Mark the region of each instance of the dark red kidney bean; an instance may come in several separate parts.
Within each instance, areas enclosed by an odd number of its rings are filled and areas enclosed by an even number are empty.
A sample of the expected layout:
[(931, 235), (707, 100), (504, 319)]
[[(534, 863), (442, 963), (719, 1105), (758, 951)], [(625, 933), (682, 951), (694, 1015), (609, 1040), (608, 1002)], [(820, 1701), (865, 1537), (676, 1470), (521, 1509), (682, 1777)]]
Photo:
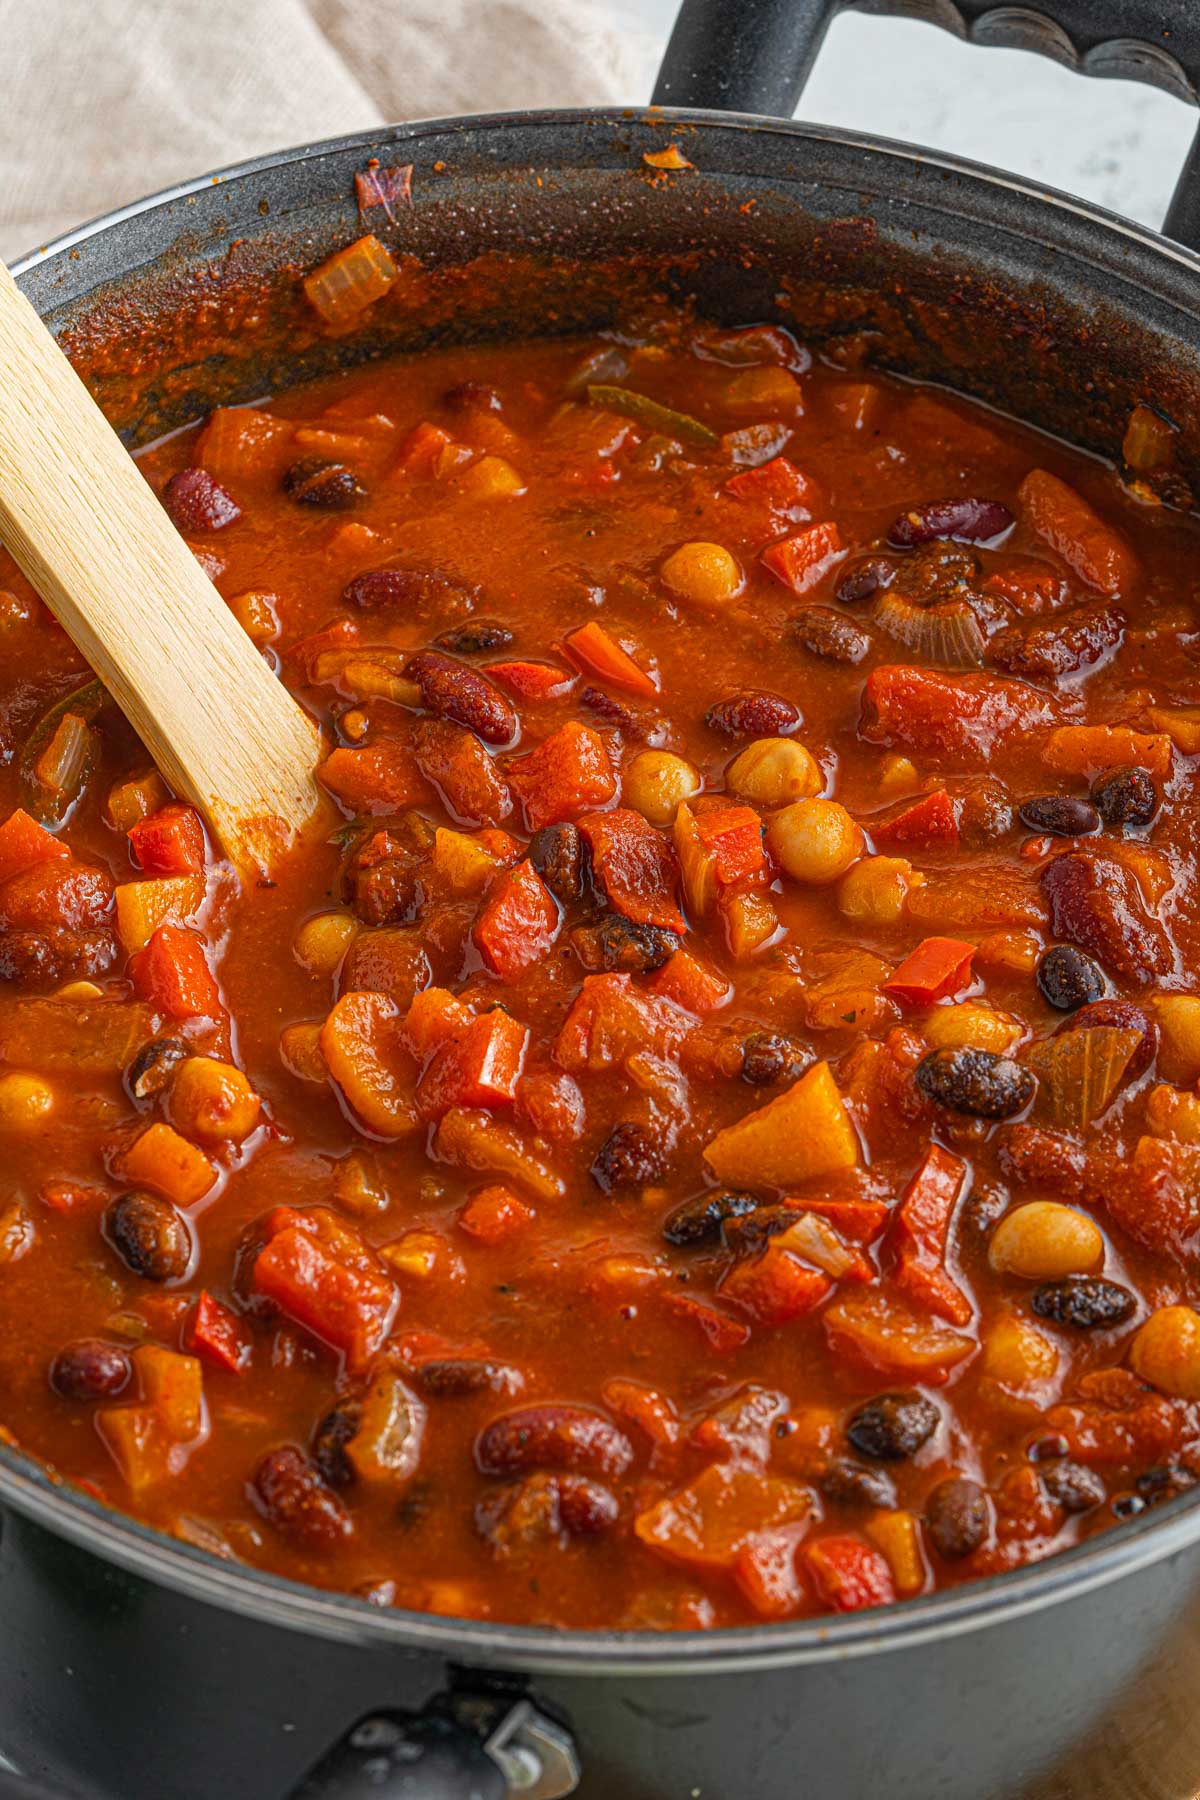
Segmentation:
[(1054, 680), (1097, 663), (1120, 643), (1127, 618), (1117, 607), (1100, 606), (1086, 609), (1049, 623), (1024, 627), (1012, 626), (999, 632), (989, 643), (989, 660), (1004, 671), (1028, 679)]
[(1098, 965), (1082, 951), (1071, 945), (1058, 945), (1044, 952), (1038, 961), (1035, 978), (1039, 990), (1050, 1005), (1061, 1011), (1072, 1012), (1103, 997), (1106, 986), (1104, 975)]
[(443, 397), (443, 404), (450, 410), (456, 412), (485, 411), (500, 412), (502, 408), (501, 396), (495, 388), (475, 380), (467, 380), (447, 390)]
[(1145, 1072), (1158, 1052), (1160, 1037), (1159, 1025), (1148, 1013), (1131, 1001), (1118, 998), (1101, 998), (1093, 1001), (1059, 1026), (1055, 1036), (1070, 1030), (1104, 1028), (1139, 1031), (1143, 1038), (1126, 1068), (1124, 1079), (1128, 1083)]
[(1152, 822), (1159, 805), (1159, 794), (1153, 775), (1141, 766), (1108, 771), (1092, 784), (1091, 797), (1106, 826), (1111, 829), (1140, 828)]
[(97, 1338), (86, 1338), (64, 1346), (52, 1361), (49, 1377), (52, 1389), (64, 1399), (80, 1403), (115, 1398), (126, 1388), (132, 1376), (132, 1360), (125, 1349)]
[(797, 1080), (813, 1060), (812, 1054), (796, 1041), (778, 1033), (760, 1030), (749, 1035), (742, 1044), (743, 1058), (740, 1073), (742, 1080), (753, 1086), (767, 1085), (782, 1079)]
[(837, 1503), (891, 1509), (897, 1506), (896, 1490), (892, 1481), (881, 1469), (869, 1468), (845, 1458), (830, 1464), (820, 1478), (818, 1485), (826, 1498)]
[(590, 1468), (610, 1478), (621, 1475), (633, 1459), (633, 1448), (628, 1438), (611, 1421), (583, 1406), (552, 1403), (524, 1407), (495, 1418), (478, 1436), (475, 1447), (476, 1463), (482, 1473), (490, 1475), (512, 1474), (538, 1468), (571, 1469)]
[(1088, 802), (1077, 797), (1064, 795), (1051, 795), (1032, 798), (1022, 803), (1018, 810), (1018, 817), (1030, 830), (1065, 837), (1075, 837), (1093, 834), (1100, 828), (1100, 817), (1095, 807)]
[(778, 735), (794, 730), (801, 721), (800, 709), (780, 694), (765, 690), (747, 690), (727, 697), (709, 707), (705, 715), (705, 722), (709, 728), (729, 736), (755, 738)]
[[(479, 597), (480, 591), (475, 585), (436, 568), (397, 566), (368, 571), (353, 578), (343, 591), (343, 602), (362, 611), (380, 612), (401, 611), (410, 616), (425, 616), (441, 611), (443, 618), (447, 611), (468, 610)], [(509, 632), (498, 641), (502, 644), (512, 640)], [(486, 643), (476, 647), (491, 648), (496, 644)], [(487, 629), (481, 622), (476, 631)], [(502, 627), (492, 627), (492, 631), (503, 631)]]
[(316, 458), (307, 458), (289, 467), (283, 478), (284, 493), (296, 503), (319, 510), (342, 511), (351, 509), (367, 498), (367, 490), (356, 474), (345, 465)]
[(1094, 956), (1110, 974), (1133, 985), (1144, 986), (1167, 972), (1175, 960), (1171, 941), (1161, 919), (1149, 911), (1133, 872), (1110, 856), (1080, 849), (1057, 854), (1042, 867), (1039, 881), (1051, 907), (1051, 926), (1054, 936), (1074, 944)]
[(1000, 502), (976, 498), (961, 498), (927, 502), (909, 509), (896, 520), (888, 530), (888, 542), (898, 548), (910, 548), (940, 540), (985, 544), (1010, 529), (1015, 522), (1012, 512)]
[(312, 1550), (328, 1550), (353, 1535), (353, 1525), (346, 1508), (305, 1455), (294, 1446), (283, 1446), (267, 1454), (258, 1465), (250, 1486), (251, 1497), (268, 1522), (287, 1537)]
[(1032, 1072), (1014, 1060), (986, 1050), (969, 1047), (931, 1051), (918, 1063), (915, 1074), (918, 1087), (934, 1103), (971, 1116), (992, 1119), (1008, 1118), (1023, 1109), (1033, 1097), (1036, 1081)]
[(645, 742), (661, 725), (661, 721), (640, 717), (631, 707), (595, 686), (588, 685), (579, 690), (578, 699), (580, 706), (620, 732), (631, 742)]
[(66, 927), (52, 927), (45, 931), (22, 929), (0, 929), (0, 981), (54, 982), (92, 978), (106, 972), (117, 959), (117, 942), (112, 930), (80, 931)]
[(859, 604), (871, 598), (891, 583), (894, 571), (893, 564), (882, 558), (875, 557), (852, 566), (842, 577), (835, 592), (835, 597), (839, 604), (846, 605)]
[(485, 1392), (517, 1394), (524, 1387), (524, 1378), (519, 1370), (509, 1365), (489, 1360), (467, 1358), (455, 1359), (447, 1358), (427, 1362), (416, 1372), (415, 1379), (422, 1392), (430, 1397), (442, 1398), (467, 1396)]
[(873, 644), (872, 634), (852, 619), (830, 607), (811, 605), (791, 620), (791, 630), (798, 643), (808, 652), (825, 660), (848, 665), (858, 664), (869, 652)]
[(477, 1529), (499, 1555), (540, 1553), (549, 1543), (562, 1543), (568, 1536), (593, 1535), (612, 1526), (620, 1515), (617, 1501), (607, 1488), (585, 1476), (537, 1472), (487, 1493), (475, 1507), (474, 1520)]
[(619, 1515), (618, 1503), (609, 1489), (586, 1477), (570, 1474), (557, 1476), (559, 1512), (563, 1527), (570, 1535), (593, 1535), (614, 1525)]
[(571, 944), (585, 970), (590, 973), (613, 972), (649, 973), (661, 968), (680, 947), (680, 937), (670, 930), (629, 920), (621, 914), (611, 913), (574, 928), (570, 935)]
[(441, 652), (427, 649), (413, 657), (404, 668), (404, 676), (419, 685), (423, 704), (431, 712), (465, 726), (485, 742), (494, 745), (507, 745), (514, 739), (518, 728), (517, 715), (508, 701), (491, 681), (476, 670)]
[(669, 1214), (662, 1227), (662, 1235), (670, 1243), (682, 1247), (719, 1241), (725, 1221), (753, 1214), (762, 1204), (758, 1196), (745, 1192), (718, 1188), (700, 1194), (683, 1202)]
[(847, 1422), (846, 1435), (853, 1449), (875, 1461), (900, 1461), (912, 1457), (929, 1439), (941, 1423), (941, 1414), (935, 1403), (919, 1393), (909, 1391), (882, 1394), (858, 1407)]
[(596, 1155), (590, 1170), (592, 1179), (603, 1192), (611, 1193), (616, 1190), (647, 1185), (661, 1178), (666, 1167), (663, 1147), (642, 1127), (633, 1121), (621, 1121), (614, 1127)]
[(157, 1282), (176, 1281), (186, 1276), (192, 1259), (193, 1246), (190, 1228), (184, 1216), (166, 1199), (143, 1190), (131, 1190), (113, 1200), (104, 1214), (104, 1229), (109, 1240), (129, 1269), (143, 1278)]
[(990, 1511), (986, 1492), (976, 1481), (956, 1476), (940, 1483), (928, 1495), (925, 1506), (925, 1522), (928, 1533), (939, 1554), (946, 1560), (957, 1560), (971, 1554), (985, 1542), (990, 1528)]
[(242, 509), (227, 490), (206, 471), (197, 467), (189, 467), (174, 475), (163, 490), (162, 501), (173, 523), (183, 532), (217, 531), (237, 522), (242, 516)]
[(1030, 1305), (1039, 1317), (1079, 1330), (1104, 1329), (1123, 1323), (1136, 1311), (1137, 1301), (1133, 1293), (1118, 1284), (1098, 1277), (1072, 1276), (1042, 1283), (1031, 1294)]

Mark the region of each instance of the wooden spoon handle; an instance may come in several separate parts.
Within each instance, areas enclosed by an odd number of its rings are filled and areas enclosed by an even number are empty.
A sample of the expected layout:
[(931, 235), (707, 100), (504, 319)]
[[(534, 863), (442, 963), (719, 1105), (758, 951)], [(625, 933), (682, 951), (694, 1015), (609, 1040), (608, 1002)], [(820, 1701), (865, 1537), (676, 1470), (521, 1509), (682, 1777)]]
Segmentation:
[(242, 868), (268, 867), (274, 853), (313, 816), (319, 801), (312, 771), (320, 750), (318, 730), (269, 669), (199, 566), (53, 337), (0, 262), (0, 539), (113, 695), (171, 786), (203, 810), (226, 853)]

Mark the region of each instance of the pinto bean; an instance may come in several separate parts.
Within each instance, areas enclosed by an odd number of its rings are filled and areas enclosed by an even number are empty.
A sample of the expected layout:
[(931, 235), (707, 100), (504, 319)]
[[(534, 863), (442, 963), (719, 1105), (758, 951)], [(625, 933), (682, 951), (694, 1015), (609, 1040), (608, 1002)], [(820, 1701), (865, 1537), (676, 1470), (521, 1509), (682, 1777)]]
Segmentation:
[(597, 1154), (590, 1171), (593, 1180), (606, 1194), (618, 1189), (643, 1186), (660, 1178), (664, 1172), (665, 1160), (661, 1146), (637, 1123), (623, 1120), (614, 1127)]
[(133, 1366), (129, 1354), (125, 1349), (98, 1338), (84, 1338), (67, 1345), (54, 1357), (49, 1374), (50, 1384), (56, 1393), (67, 1400), (81, 1403), (114, 1398), (124, 1390), (132, 1378)]
[(888, 529), (888, 542), (898, 548), (910, 548), (944, 540), (972, 543), (986, 543), (1010, 529), (1015, 522), (1013, 513), (1003, 504), (993, 500), (966, 497), (926, 502), (908, 509)]
[(832, 1462), (820, 1478), (819, 1485), (822, 1493), (826, 1498), (838, 1503), (889, 1509), (895, 1508), (897, 1501), (895, 1486), (888, 1476), (880, 1469), (869, 1468), (847, 1459)]
[(146, 1279), (158, 1282), (176, 1281), (185, 1277), (191, 1264), (193, 1249), (191, 1232), (185, 1217), (166, 1199), (143, 1190), (131, 1190), (116, 1198), (105, 1211), (104, 1224), (107, 1237), (129, 1269)]
[(0, 929), (0, 980), (29, 983), (54, 983), (91, 978), (106, 972), (117, 959), (117, 943), (114, 933), (106, 928), (83, 932), (63, 925), (42, 931), (31, 929)]
[(793, 703), (777, 693), (765, 690), (743, 690), (711, 705), (704, 716), (709, 729), (734, 737), (756, 738), (782, 735), (796, 727), (801, 721), (800, 711)]
[(681, 940), (677, 934), (667, 929), (633, 921), (618, 913), (611, 913), (573, 929), (570, 935), (571, 943), (583, 966), (589, 973), (612, 972), (651, 972), (662, 967), (679, 948)]
[[(390, 566), (358, 574), (350, 581), (343, 592), (343, 602), (362, 611), (377, 612), (402, 612), (408, 617), (445, 616), (470, 610), (480, 597), (480, 588), (441, 569), (410, 566)], [(479, 644), (475, 648), (490, 649), (511, 641), (511, 633), (504, 632), (502, 627), (491, 627), (504, 634), (496, 641)], [(486, 631), (486, 627), (481, 623), (458, 628), (466, 633)], [(457, 648), (438, 639), (439, 646), (447, 650)], [(455, 631), (444, 632), (442, 637), (454, 637)]]
[(306, 1456), (296, 1447), (287, 1445), (270, 1452), (260, 1461), (251, 1483), (251, 1497), (269, 1523), (286, 1536), (314, 1551), (328, 1550), (353, 1535), (353, 1525), (344, 1505)]
[(779, 1033), (761, 1031), (750, 1034), (742, 1044), (743, 1058), (740, 1073), (742, 1080), (753, 1086), (767, 1085), (783, 1079), (797, 1080), (813, 1059), (811, 1053), (795, 1041)]
[(941, 1421), (940, 1411), (933, 1402), (916, 1392), (896, 1392), (881, 1394), (857, 1408), (847, 1423), (846, 1435), (853, 1448), (863, 1455), (877, 1461), (901, 1461), (913, 1456), (936, 1431)]
[(628, 1438), (610, 1420), (583, 1406), (554, 1403), (527, 1406), (499, 1416), (483, 1429), (475, 1443), (475, 1460), (481, 1472), (490, 1475), (511, 1474), (537, 1468), (580, 1470), (589, 1468), (611, 1479), (621, 1475), (633, 1459), (633, 1448)]
[(979, 1483), (964, 1477), (955, 1477), (939, 1483), (927, 1497), (925, 1508), (926, 1527), (937, 1551), (946, 1560), (957, 1560), (971, 1554), (986, 1540), (990, 1526), (990, 1510), (986, 1492)]
[(419, 684), (423, 706), (437, 715), (467, 727), (486, 742), (495, 745), (508, 745), (516, 735), (518, 723), (515, 711), (496, 686), (478, 671), (439, 651), (425, 650), (409, 660), (403, 675)]
[(871, 633), (851, 618), (831, 607), (812, 605), (791, 620), (791, 631), (797, 642), (809, 653), (828, 661), (849, 665), (858, 664), (869, 653), (873, 642)]
[(1103, 1479), (1093, 1470), (1081, 1464), (1065, 1458), (1049, 1464), (1040, 1471), (1041, 1482), (1047, 1494), (1069, 1514), (1080, 1514), (1104, 1503), (1107, 1493)]
[(298, 504), (325, 511), (344, 511), (355, 507), (367, 498), (367, 490), (357, 475), (345, 465), (318, 458), (306, 458), (291, 466), (283, 476), (283, 488), (288, 497)]
[(151, 1099), (164, 1091), (180, 1066), (190, 1055), (189, 1047), (179, 1039), (156, 1038), (144, 1045), (125, 1070), (124, 1081), (128, 1094), (135, 1101)]
[(681, 1247), (718, 1242), (725, 1221), (752, 1215), (762, 1203), (754, 1194), (718, 1188), (703, 1193), (682, 1203), (669, 1214), (661, 1230), (666, 1241)]
[(601, 689), (587, 684), (578, 693), (579, 704), (633, 742), (644, 742), (652, 735), (659, 722), (643, 719), (632, 708)]
[(355, 1472), (346, 1452), (346, 1447), (359, 1429), (361, 1408), (350, 1402), (343, 1402), (330, 1411), (318, 1424), (312, 1440), (312, 1459), (323, 1480), (335, 1487), (349, 1487), (355, 1482)]
[(424, 1363), (414, 1378), (424, 1394), (430, 1397), (442, 1398), (468, 1396), (484, 1392), (518, 1394), (524, 1386), (524, 1378), (520, 1371), (510, 1365), (485, 1359), (471, 1358), (445, 1358)]
[(1033, 1073), (1012, 1059), (974, 1047), (931, 1051), (917, 1065), (915, 1076), (918, 1087), (934, 1103), (968, 1115), (990, 1119), (1006, 1118), (1023, 1109), (1032, 1098), (1036, 1084)]
[(454, 655), (476, 654), (506, 648), (514, 642), (514, 633), (507, 627), (494, 621), (474, 620), (448, 629), (438, 634), (433, 641), (435, 647)]
[(176, 527), (183, 532), (216, 531), (234, 523), (242, 517), (242, 509), (227, 490), (208, 472), (198, 467), (189, 467), (177, 473), (167, 484), (162, 496), (163, 504)]

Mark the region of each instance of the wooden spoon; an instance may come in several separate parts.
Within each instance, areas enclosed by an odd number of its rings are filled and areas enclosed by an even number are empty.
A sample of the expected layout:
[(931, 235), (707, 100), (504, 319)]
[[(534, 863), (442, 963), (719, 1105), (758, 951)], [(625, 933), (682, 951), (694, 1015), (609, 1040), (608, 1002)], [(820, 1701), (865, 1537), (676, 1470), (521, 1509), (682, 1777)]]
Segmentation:
[(242, 871), (268, 869), (274, 856), (314, 815), (319, 801), (312, 770), (321, 750), (318, 730), (277, 679), (226, 607), (55, 340), (0, 262), (0, 540), (73, 639), (131, 723), (170, 785), (201, 809), (226, 853)]

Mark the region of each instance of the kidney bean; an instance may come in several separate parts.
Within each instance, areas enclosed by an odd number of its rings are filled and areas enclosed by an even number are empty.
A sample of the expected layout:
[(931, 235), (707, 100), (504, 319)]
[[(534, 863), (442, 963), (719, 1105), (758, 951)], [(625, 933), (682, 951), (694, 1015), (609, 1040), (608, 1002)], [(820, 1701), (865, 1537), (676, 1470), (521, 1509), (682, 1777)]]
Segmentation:
[(615, 1125), (594, 1159), (590, 1172), (593, 1180), (606, 1194), (618, 1189), (643, 1186), (661, 1178), (665, 1168), (665, 1159), (662, 1147), (636, 1122), (622, 1121)]
[(945, 1560), (958, 1560), (974, 1552), (987, 1538), (990, 1526), (990, 1512), (987, 1494), (980, 1484), (968, 1478), (954, 1477), (939, 1483), (927, 1497), (925, 1505), (925, 1525), (936, 1550)]
[(662, 967), (679, 948), (681, 940), (677, 934), (667, 929), (632, 921), (617, 913), (609, 913), (597, 920), (574, 928), (570, 935), (572, 945), (584, 968), (590, 973), (618, 971), (627, 972), (650, 972)]
[(988, 652), (992, 661), (1007, 672), (1028, 679), (1054, 680), (1097, 663), (1120, 643), (1126, 622), (1125, 615), (1115, 606), (1096, 606), (1050, 623), (1021, 628), (1014, 625), (998, 633), (991, 641)]
[(125, 1070), (124, 1083), (131, 1098), (136, 1101), (153, 1098), (166, 1089), (180, 1065), (190, 1054), (188, 1046), (179, 1039), (157, 1038), (144, 1045)]
[(565, 906), (581, 897), (584, 889), (586, 852), (578, 827), (571, 822), (542, 827), (534, 833), (528, 844), (528, 858), (550, 892)]
[(753, 1086), (767, 1085), (783, 1079), (796, 1080), (813, 1060), (811, 1053), (793, 1040), (781, 1034), (767, 1031), (750, 1033), (742, 1045), (743, 1058), (740, 1073), (742, 1080)]
[(1148, 770), (1139, 766), (1110, 771), (1100, 776), (1092, 785), (1091, 798), (1104, 822), (1110, 829), (1139, 828), (1149, 824), (1153, 819), (1160, 803), (1160, 798), (1154, 778)]
[(579, 690), (578, 699), (581, 706), (620, 732), (631, 741), (644, 742), (650, 737), (660, 722), (643, 720), (628, 706), (603, 690), (589, 684)]
[(242, 509), (227, 490), (206, 471), (197, 467), (189, 467), (174, 475), (163, 490), (162, 501), (172, 521), (181, 532), (218, 531), (238, 521), (242, 516)]
[(792, 633), (799, 644), (812, 655), (840, 664), (853, 665), (863, 660), (873, 646), (872, 634), (852, 619), (830, 607), (811, 605), (790, 621)]
[(91, 978), (105, 973), (117, 959), (117, 941), (111, 929), (81, 931), (70, 927), (51, 927), (43, 931), (28, 929), (0, 929), (0, 980), (33, 983), (59, 983), (71, 980)]
[(1157, 1466), (1141, 1472), (1136, 1478), (1134, 1485), (1136, 1493), (1151, 1506), (1158, 1505), (1187, 1491), (1195, 1483), (1195, 1478), (1187, 1469), (1177, 1466)]
[(485, 742), (494, 745), (508, 745), (514, 738), (518, 728), (517, 714), (497, 687), (478, 671), (439, 651), (426, 650), (411, 658), (404, 670), (405, 677), (418, 683), (423, 704), (429, 711), (467, 727)]
[(306, 458), (291, 466), (283, 476), (283, 488), (288, 497), (298, 504), (325, 511), (342, 511), (351, 509), (367, 498), (367, 490), (357, 475), (345, 465), (316, 458)]
[(97, 1338), (85, 1338), (64, 1346), (53, 1359), (49, 1375), (51, 1386), (64, 1399), (80, 1403), (114, 1398), (123, 1391), (131, 1379), (133, 1370), (131, 1358), (125, 1349)]
[(190, 1228), (182, 1214), (167, 1200), (144, 1190), (131, 1190), (116, 1198), (106, 1210), (103, 1223), (107, 1237), (129, 1269), (146, 1279), (158, 1282), (176, 1281), (187, 1275), (192, 1260), (193, 1246)]
[(1014, 811), (1009, 795), (1001, 782), (984, 776), (962, 787), (961, 793), (951, 788), (957, 803), (959, 835), (963, 844), (971, 848), (999, 841), (1013, 828)]
[(485, 1359), (469, 1358), (445, 1358), (424, 1363), (415, 1375), (416, 1383), (427, 1396), (441, 1398), (466, 1396), (485, 1392), (517, 1394), (524, 1387), (524, 1378), (519, 1370), (509, 1365)]
[(765, 690), (744, 690), (709, 706), (704, 720), (710, 729), (734, 737), (757, 738), (784, 734), (794, 729), (801, 721), (800, 710), (790, 701), (776, 693)]
[(462, 625), (450, 628), (438, 634), (433, 641), (436, 647), (452, 654), (463, 655), (492, 651), (508, 647), (513, 643), (515, 634), (508, 628), (494, 621), (473, 620)]
[(258, 1465), (251, 1483), (250, 1495), (267, 1521), (282, 1533), (315, 1552), (329, 1549), (353, 1535), (353, 1524), (343, 1504), (302, 1451), (289, 1444), (267, 1454)]
[(725, 1221), (752, 1215), (760, 1206), (762, 1202), (753, 1194), (717, 1187), (685, 1201), (669, 1214), (662, 1227), (662, 1234), (667, 1241), (681, 1247), (718, 1241)]
[(1018, 817), (1030, 830), (1065, 837), (1079, 837), (1099, 831), (1101, 820), (1096, 808), (1088, 802), (1074, 796), (1060, 795), (1048, 795), (1025, 800), (1018, 809)]
[(1158, 1052), (1160, 1033), (1158, 1025), (1148, 1013), (1133, 1002), (1119, 998), (1101, 998), (1091, 1002), (1057, 1028), (1056, 1036), (1070, 1030), (1105, 1028), (1139, 1031), (1141, 1042), (1129, 1062), (1124, 1078), (1127, 1083), (1143, 1074)]
[(451, 387), (443, 396), (443, 404), (453, 412), (489, 411), (502, 412), (502, 398), (495, 388), (475, 380), (468, 380)]
[(1008, 508), (997, 501), (974, 498), (960, 498), (926, 502), (909, 509), (896, 520), (888, 530), (888, 543), (899, 548), (910, 548), (942, 540), (972, 543), (986, 543), (1008, 531), (1016, 521)]
[(1107, 1492), (1103, 1479), (1092, 1469), (1067, 1459), (1048, 1464), (1041, 1472), (1040, 1479), (1047, 1494), (1069, 1514), (1080, 1514), (1104, 1503)]
[(1040, 992), (1050, 1005), (1061, 1011), (1073, 1011), (1099, 999), (1105, 992), (1105, 978), (1099, 966), (1082, 951), (1071, 945), (1053, 946), (1042, 954), (1037, 965), (1035, 978)]
[(846, 1426), (847, 1439), (860, 1454), (877, 1461), (900, 1461), (911, 1457), (930, 1439), (942, 1420), (937, 1406), (923, 1395), (912, 1391), (885, 1393), (863, 1404), (853, 1413)]
[(991, 1119), (1008, 1118), (1025, 1107), (1032, 1098), (1037, 1083), (1032, 1072), (1012, 1059), (974, 1047), (931, 1051), (920, 1061), (915, 1071), (918, 1088), (934, 1103), (968, 1115)]
[(819, 1480), (819, 1486), (825, 1497), (837, 1503), (866, 1506), (892, 1510), (897, 1504), (896, 1490), (892, 1481), (882, 1470), (869, 1468), (845, 1458), (831, 1463)]
[(1136, 1310), (1136, 1298), (1130, 1291), (1114, 1282), (1091, 1276), (1069, 1276), (1041, 1284), (1032, 1292), (1030, 1304), (1038, 1316), (1056, 1323), (1083, 1330), (1111, 1327), (1125, 1322)]
[(633, 1459), (633, 1448), (628, 1438), (609, 1420), (588, 1408), (569, 1404), (553, 1403), (527, 1406), (499, 1416), (483, 1429), (475, 1443), (475, 1460), (482, 1474), (503, 1475), (539, 1468), (579, 1470), (589, 1468), (611, 1479), (621, 1475)]
[(893, 564), (882, 558), (876, 557), (852, 566), (842, 577), (835, 592), (835, 597), (839, 604), (846, 605), (858, 604), (875, 596), (881, 589), (890, 585), (894, 571)]
[(620, 1513), (616, 1499), (606, 1487), (586, 1477), (572, 1474), (551, 1474), (538, 1472), (492, 1491), (479, 1502), (474, 1513), (476, 1528), (501, 1555), (538, 1549), (549, 1542), (561, 1543), (570, 1536), (594, 1535), (614, 1525)]
[[(480, 596), (480, 589), (475, 585), (437, 568), (394, 566), (362, 573), (353, 578), (343, 591), (343, 603), (363, 611), (378, 612), (401, 611), (408, 617), (422, 617), (437, 613), (443, 617), (471, 609)], [(502, 644), (512, 641), (510, 632), (499, 640)], [(484, 642), (475, 647), (484, 649), (498, 647)], [(473, 628), (477, 632), (487, 629), (481, 623)], [(451, 649), (454, 645), (442, 644), (442, 648)], [(472, 626), (458, 628), (470, 632)], [(454, 636), (452, 630), (442, 636)]]

